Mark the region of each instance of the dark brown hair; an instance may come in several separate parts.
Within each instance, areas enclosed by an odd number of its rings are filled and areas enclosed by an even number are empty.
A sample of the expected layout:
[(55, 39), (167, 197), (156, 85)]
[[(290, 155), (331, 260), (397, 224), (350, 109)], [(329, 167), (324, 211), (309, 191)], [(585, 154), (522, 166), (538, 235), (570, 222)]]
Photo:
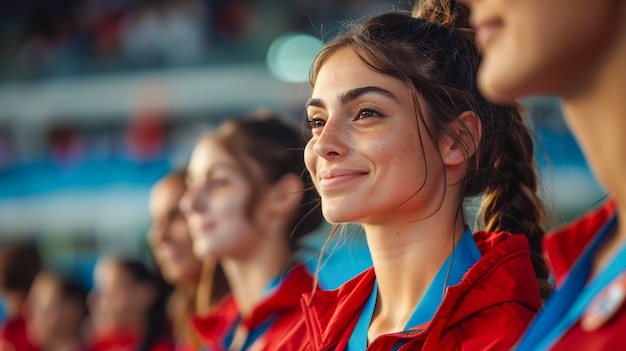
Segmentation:
[[(304, 163), (303, 152), (305, 142), (297, 128), (289, 124), (285, 118), (276, 114), (267, 113), (256, 114), (233, 118), (225, 123), (208, 136), (220, 144), (235, 160), (239, 160), (240, 165), (253, 190), (248, 205), (248, 215), (252, 214), (255, 204), (255, 200), (264, 193), (263, 184), (273, 184), (288, 174), (294, 174), (300, 177), (305, 185), (312, 184)], [(314, 187), (310, 186), (305, 188), (300, 204), (293, 215), (289, 229), (290, 234), (289, 241), (291, 248), (295, 250), (299, 248), (298, 240), (313, 231), (322, 223), (323, 219), (319, 205), (319, 197)], [(253, 170), (253, 165), (261, 169), (262, 173), (261, 180), (256, 176)]]
[[(435, 143), (445, 134), (459, 145), (467, 160), (466, 173), (463, 180), (464, 198), (485, 194), (481, 210), (482, 219), (486, 230), (525, 234), (529, 240), (533, 264), (540, 288), (541, 296), (545, 298), (551, 290), (548, 280), (548, 270), (541, 254), (540, 246), (544, 231), (541, 226), (543, 215), (543, 206), (537, 194), (538, 181), (535, 171), (535, 158), (533, 142), (518, 105), (496, 105), (489, 102), (479, 93), (476, 83), (476, 77), (480, 56), (472, 39), (467, 17), (467, 8), (428, 1), (427, 4), (417, 4), (415, 13), (424, 18), (417, 18), (406, 12), (393, 12), (374, 17), (329, 42), (317, 56), (312, 65), (310, 79), (313, 86), (321, 66), (337, 51), (349, 48), (367, 65), (374, 71), (399, 79), (412, 89), (414, 104), (417, 108), (416, 117), (423, 119), (427, 135)], [(474, 153), (468, 152), (469, 146), (463, 143), (448, 126), (466, 111), (473, 111), (480, 118), (482, 126), (482, 136)], [(418, 96), (425, 102), (421, 104)]]
[(27, 294), (37, 274), (42, 268), (42, 260), (38, 249), (35, 245), (29, 244), (17, 244), (13, 246), (4, 248), (0, 253), (0, 292), (19, 292), (23, 294)]

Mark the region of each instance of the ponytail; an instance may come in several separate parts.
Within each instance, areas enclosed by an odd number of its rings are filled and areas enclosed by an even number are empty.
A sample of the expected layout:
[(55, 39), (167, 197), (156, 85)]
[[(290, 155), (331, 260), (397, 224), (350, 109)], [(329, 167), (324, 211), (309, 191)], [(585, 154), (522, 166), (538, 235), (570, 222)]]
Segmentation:
[(541, 225), (544, 218), (544, 207), (538, 195), (538, 181), (536, 173), (534, 147), (531, 134), (524, 121), (519, 109), (514, 106), (500, 106), (495, 108), (500, 111), (494, 117), (492, 121), (494, 125), (490, 135), (483, 135), (482, 149), (489, 151), (478, 155), (478, 163), (488, 168), (492, 166), (490, 174), (485, 181), (485, 194), (480, 211), (485, 231), (508, 231), (515, 234), (523, 234), (527, 236), (529, 244), (533, 266), (538, 282), (541, 297), (544, 301), (554, 289), (548, 280), (549, 272), (541, 250), (542, 239), (545, 233)]
[(460, 34), (470, 40), (474, 40), (474, 31), (469, 22), (469, 9), (464, 5), (460, 4), (453, 0), (418, 0), (414, 6), (412, 11), (413, 17), (420, 18)]
[[(485, 193), (480, 211), (485, 231), (506, 231), (527, 236), (531, 253), (531, 257), (541, 296), (544, 301), (554, 288), (548, 281), (549, 272), (541, 250), (541, 244), (545, 232), (541, 225), (544, 218), (544, 208), (537, 194), (538, 182), (535, 168), (534, 147), (531, 134), (523, 119), (520, 105), (495, 105), (485, 100), (475, 87), (475, 78), (478, 61), (473, 71), (472, 95), (476, 95), (476, 101), (471, 109), (479, 115), (483, 126), (483, 134), (473, 164), (470, 164), (465, 179), (465, 197)], [(469, 8), (453, 0), (418, 0), (413, 9), (413, 16), (434, 23), (451, 31), (471, 43), (473, 50), (477, 52), (474, 42), (474, 32), (469, 23)]]

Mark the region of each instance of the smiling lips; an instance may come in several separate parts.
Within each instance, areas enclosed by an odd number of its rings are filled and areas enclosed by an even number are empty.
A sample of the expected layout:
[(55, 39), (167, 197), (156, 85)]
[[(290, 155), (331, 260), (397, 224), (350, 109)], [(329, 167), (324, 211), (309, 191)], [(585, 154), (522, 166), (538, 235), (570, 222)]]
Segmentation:
[(355, 179), (367, 174), (367, 172), (360, 171), (354, 170), (330, 170), (326, 171), (320, 172), (319, 181), (319, 186), (320, 190), (327, 191), (332, 190), (345, 184)]

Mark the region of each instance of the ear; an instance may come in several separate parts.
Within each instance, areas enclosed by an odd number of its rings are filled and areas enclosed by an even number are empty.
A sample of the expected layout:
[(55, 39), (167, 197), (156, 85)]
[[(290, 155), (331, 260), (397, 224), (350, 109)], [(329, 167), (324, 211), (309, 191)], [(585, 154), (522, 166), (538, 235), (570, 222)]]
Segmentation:
[(463, 164), (474, 154), (480, 142), (482, 131), (482, 124), (479, 117), (472, 111), (465, 111), (454, 121), (449, 124), (449, 128), (455, 136), (455, 139), (449, 135), (444, 134), (440, 140), (439, 145), (440, 153), (442, 157), (443, 161), (446, 166), (455, 166)]
[(274, 184), (265, 204), (271, 215), (283, 216), (291, 214), (295, 208), (299, 205), (302, 199), (304, 191), (304, 185), (300, 177), (295, 174), (286, 174)]

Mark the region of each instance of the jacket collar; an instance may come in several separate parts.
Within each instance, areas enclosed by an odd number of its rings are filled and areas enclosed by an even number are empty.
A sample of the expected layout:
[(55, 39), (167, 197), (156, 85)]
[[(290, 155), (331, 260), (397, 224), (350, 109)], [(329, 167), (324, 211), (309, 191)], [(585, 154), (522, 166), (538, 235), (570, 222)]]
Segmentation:
[(584, 250), (602, 227), (616, 211), (616, 204), (614, 200), (608, 200), (603, 206), (572, 223), (546, 236), (543, 243), (544, 250), (546, 253), (548, 263), (551, 267), (557, 286), (561, 284), (572, 266)]
[[(478, 312), (495, 305), (512, 302), (520, 303), (536, 311), (541, 305), (537, 285), (527, 283), (535, 280), (532, 268), (520, 269), (520, 265), (530, 265), (528, 244), (525, 236), (511, 234), (507, 232), (494, 233), (478, 232), (473, 235), (483, 256), (466, 274), (459, 284), (449, 287), (442, 303), (431, 321), (417, 328), (424, 331), (412, 334), (414, 338), (425, 338), (431, 325), (436, 320), (443, 321), (447, 327), (455, 325)], [(375, 273), (372, 267), (355, 277), (336, 290), (328, 291), (319, 291), (312, 294), (305, 294), (301, 302), (305, 313), (304, 317), (309, 332), (317, 349), (324, 350), (344, 342), (346, 331), (352, 331), (362, 309), (373, 288), (375, 280)]]
[[(241, 324), (249, 330), (252, 330), (260, 325), (268, 318), (277, 313), (281, 313), (300, 308), (300, 297), (305, 292), (309, 292), (312, 290), (313, 280), (312, 276), (304, 265), (300, 264), (285, 274), (287, 275), (276, 289), (256, 306), (250, 314), (242, 319)], [(240, 317), (239, 310), (233, 297), (230, 295), (226, 297), (206, 315), (193, 317), (192, 323), (204, 341), (216, 342), (218, 340), (222, 342), (238, 321)]]

